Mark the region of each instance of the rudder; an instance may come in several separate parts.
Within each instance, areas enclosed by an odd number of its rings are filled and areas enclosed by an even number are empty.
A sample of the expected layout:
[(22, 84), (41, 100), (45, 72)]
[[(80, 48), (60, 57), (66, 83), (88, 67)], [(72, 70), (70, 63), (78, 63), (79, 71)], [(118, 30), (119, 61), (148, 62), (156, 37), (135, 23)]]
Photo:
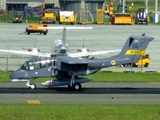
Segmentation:
[(145, 34), (143, 34), (139, 36), (133, 35), (128, 38), (121, 51), (116, 57), (125, 59), (126, 57), (126, 61), (128, 58), (129, 63), (137, 62), (141, 57), (142, 55), (145, 51), (150, 41), (152, 41), (154, 38), (153, 37), (145, 36)]

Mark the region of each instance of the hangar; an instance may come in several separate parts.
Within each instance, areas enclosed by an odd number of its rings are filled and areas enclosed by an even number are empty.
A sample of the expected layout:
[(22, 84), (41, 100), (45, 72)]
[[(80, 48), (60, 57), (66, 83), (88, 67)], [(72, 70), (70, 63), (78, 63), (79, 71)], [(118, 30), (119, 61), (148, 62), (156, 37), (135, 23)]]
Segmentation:
[[(76, 12), (80, 10), (81, 1), (85, 3), (85, 7), (87, 7), (87, 10), (91, 12), (94, 18), (95, 18), (96, 14), (96, 7), (100, 8), (101, 9), (103, 8), (104, 0), (0, 0), (0, 10), (4, 10), (3, 11), (7, 10), (10, 16), (13, 16), (16, 10), (16, 14), (25, 17), (40, 17), (42, 14), (42, 2), (44, 6), (44, 8), (50, 8), (52, 9), (56, 7), (61, 9), (62, 10), (69, 10), (74, 11)], [(26, 9), (30, 11), (28, 12), (26, 12)]]
[(42, 5), (42, 1), (43, 3), (44, 1), (45, 7), (50, 7), (59, 6), (59, 0), (0, 0), (0, 9), (3, 10), (7, 10), (9, 11), (13, 9), (20, 10), (20, 11), (23, 10), (24, 6), (28, 5), (29, 6), (33, 6), (33, 7)]
[[(33, 7), (42, 5), (42, 2), (44, 2), (45, 8), (49, 8), (48, 7), (52, 8), (56, 6), (61, 8), (63, 10), (69, 10), (78, 11), (80, 6), (81, 0), (0, 0), (0, 8), (1, 10), (5, 10), (12, 11), (13, 9), (19, 11), (23, 11), (24, 6), (29, 5), (27, 6), (31, 6)], [(104, 2), (104, 0), (84, 0), (85, 2), (88, 6), (88, 10), (92, 12), (95, 12), (96, 11), (96, 7), (98, 4), (98, 7), (102, 8), (102, 6)]]

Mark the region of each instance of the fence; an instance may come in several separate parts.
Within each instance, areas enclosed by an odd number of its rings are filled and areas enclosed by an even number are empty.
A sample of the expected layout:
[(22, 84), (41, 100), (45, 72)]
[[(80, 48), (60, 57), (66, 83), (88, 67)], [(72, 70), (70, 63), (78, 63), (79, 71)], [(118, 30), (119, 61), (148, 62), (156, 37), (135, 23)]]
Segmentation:
[(7, 57), (0, 57), (0, 70), (5, 71), (15, 70), (19, 68), (20, 68), (21, 65), (24, 64), (25, 61), (29, 59), (29, 57), (9, 57), (5, 56)]

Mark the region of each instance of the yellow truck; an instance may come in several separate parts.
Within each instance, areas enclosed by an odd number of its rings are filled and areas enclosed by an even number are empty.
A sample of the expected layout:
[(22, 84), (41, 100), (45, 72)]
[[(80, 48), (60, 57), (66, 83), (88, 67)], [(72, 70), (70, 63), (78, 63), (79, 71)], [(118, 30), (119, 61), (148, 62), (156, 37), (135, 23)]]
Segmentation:
[(150, 61), (149, 54), (146, 54), (142, 55), (141, 59), (137, 62), (133, 63), (133, 67), (144, 66), (144, 67), (148, 67), (150, 63)]
[[(30, 33), (38, 33), (42, 34), (42, 32), (45, 36), (48, 32), (49, 31), (45, 28), (42, 27), (47, 27), (47, 25), (45, 24), (28, 24), (28, 28), (27, 26), (25, 32), (27, 35), (30, 35)], [(43, 28), (40, 28), (41, 27)]]
[(41, 23), (55, 23), (56, 21), (56, 16), (53, 9), (46, 9), (44, 12), (44, 17), (43, 15)]
[(15, 15), (13, 18), (13, 23), (22, 23), (22, 17), (18, 15)]
[(75, 20), (74, 11), (60, 11), (59, 14), (59, 24), (66, 23), (72, 24), (72, 26), (75, 22)]
[[(150, 63), (150, 61), (149, 54), (146, 54), (144, 53), (139, 61), (132, 64), (132, 67), (137, 67), (141, 66), (148, 67)], [(126, 67), (131, 66), (131, 63), (127, 64), (124, 64), (120, 66), (122, 67)]]

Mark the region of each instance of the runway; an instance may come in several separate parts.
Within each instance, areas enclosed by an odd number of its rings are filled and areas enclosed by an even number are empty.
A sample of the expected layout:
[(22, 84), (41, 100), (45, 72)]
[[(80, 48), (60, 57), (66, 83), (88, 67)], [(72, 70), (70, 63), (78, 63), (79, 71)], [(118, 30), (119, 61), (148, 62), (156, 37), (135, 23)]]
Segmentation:
[[(95, 83), (84, 83), (82, 91), (70, 91), (65, 87), (50, 89), (44, 88), (39, 85), (37, 90), (29, 90), (25, 85), (25, 83), (0, 83), (0, 104), (38, 104), (95, 104), (160, 104), (160, 94), (159, 83)], [(70, 52), (77, 52), (77, 50), (83, 46), (83, 38), (84, 40), (84, 44), (86, 48), (90, 49), (90, 51), (113, 50), (121, 50), (125, 42), (130, 35), (140, 35), (145, 32), (147, 36), (150, 36), (155, 38), (149, 45), (146, 51), (150, 55), (151, 63), (148, 68), (133, 68), (133, 71), (160, 71), (159, 52), (160, 39), (159, 37), (160, 33), (159, 29), (159, 25), (73, 25), (76, 26), (86, 26), (93, 27), (93, 30), (67, 30), (67, 42), (69, 46)], [(35, 46), (41, 50), (41, 52), (52, 52), (51, 47), (54, 40), (62, 38), (62, 30), (49, 30), (48, 35), (41, 35), (35, 34), (27, 35), (23, 34), (27, 25), (23, 23), (21, 24), (14, 24), (10, 23), (8, 24), (4, 23), (0, 23), (0, 34), (1, 38), (0, 45), (0, 49), (21, 50), (26, 50)], [(24, 58), (27, 56), (16, 57), (12, 54), (0, 53), (0, 70), (15, 70), (19, 68), (28, 58)], [(131, 68), (110, 67), (101, 70), (118, 71), (130, 71)], [(109, 54), (102, 56), (96, 56), (99, 57), (109, 57), (118, 53)], [(56, 25), (49, 24), (48, 27), (55, 26), (60, 26)], [(67, 25), (60, 25), (63, 26), (69, 26)], [(6, 66), (7, 63), (10, 66)]]
[(160, 83), (112, 83), (108, 82), (110, 83), (86, 83), (82, 84), (84, 88), (80, 91), (72, 91), (67, 88), (67, 86), (62, 87), (50, 88), (50, 89), (40, 86), (40, 83), (36, 83), (38, 88), (34, 90), (31, 90), (25, 86), (25, 83), (0, 83), (0, 103), (5, 104), (51, 104), (49, 103), (56, 104), (159, 104), (160, 102), (160, 89), (159, 87)]

